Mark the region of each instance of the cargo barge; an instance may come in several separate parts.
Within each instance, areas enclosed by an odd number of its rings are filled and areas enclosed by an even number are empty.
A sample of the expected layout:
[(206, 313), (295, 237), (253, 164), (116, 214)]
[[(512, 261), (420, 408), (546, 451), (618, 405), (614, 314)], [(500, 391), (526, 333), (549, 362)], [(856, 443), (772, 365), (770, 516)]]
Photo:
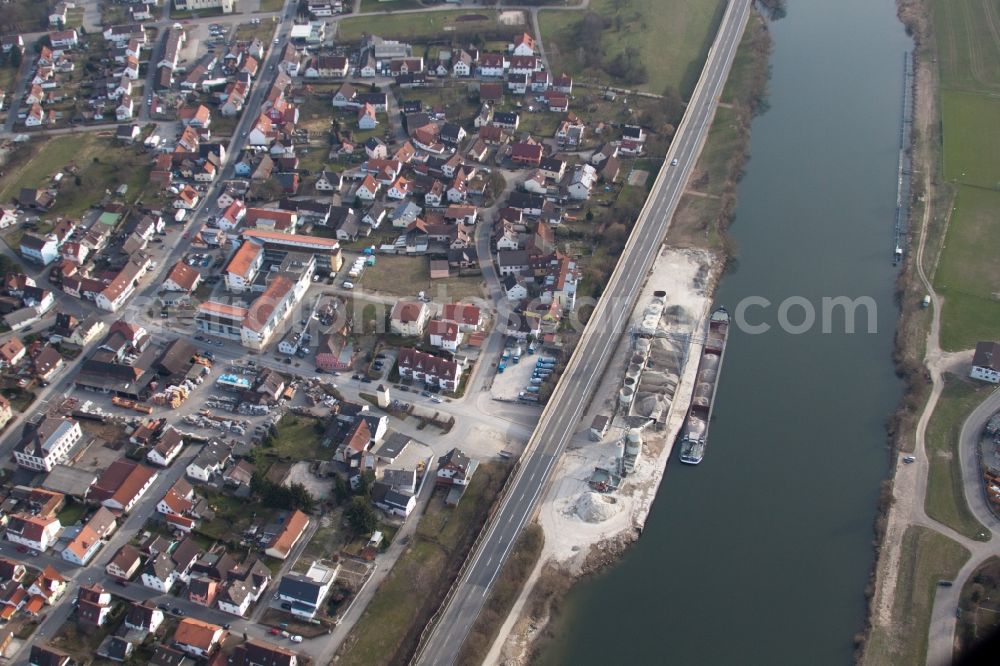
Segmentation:
[(698, 368), (690, 407), (685, 421), (679, 454), (681, 462), (688, 464), (697, 464), (701, 462), (705, 453), (710, 422), (729, 332), (730, 316), (723, 306), (713, 312), (710, 318), (708, 329)]

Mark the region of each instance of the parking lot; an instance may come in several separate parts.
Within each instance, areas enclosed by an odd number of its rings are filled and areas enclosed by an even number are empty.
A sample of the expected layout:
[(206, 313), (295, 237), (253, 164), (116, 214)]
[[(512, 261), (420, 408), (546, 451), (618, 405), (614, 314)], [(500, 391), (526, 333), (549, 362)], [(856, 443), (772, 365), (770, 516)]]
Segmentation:
[(522, 392), (531, 393), (529, 387), (534, 386), (531, 381), (536, 369), (536, 365), (540, 357), (537, 353), (529, 355), (525, 349), (518, 362), (513, 362), (513, 355), (506, 361), (503, 372), (497, 371), (493, 379), (491, 390), (491, 395), (495, 400), (510, 401), (517, 401)]

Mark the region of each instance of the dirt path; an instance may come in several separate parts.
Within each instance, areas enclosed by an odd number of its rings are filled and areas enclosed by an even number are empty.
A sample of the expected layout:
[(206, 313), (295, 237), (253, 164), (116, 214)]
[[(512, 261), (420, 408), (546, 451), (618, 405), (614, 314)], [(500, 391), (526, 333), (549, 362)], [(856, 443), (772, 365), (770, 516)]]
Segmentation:
[[(888, 514), (886, 530), (878, 562), (875, 593), (871, 611), (871, 622), (885, 631), (892, 642), (903, 638), (893, 633), (900, 622), (893, 622), (893, 611), (900, 568), (902, 537), (910, 526), (923, 526), (934, 530), (967, 548), (972, 556), (956, 577), (954, 588), (955, 595), (981, 560), (997, 550), (993, 543), (972, 540), (929, 517), (925, 510), (929, 466), (925, 447), (926, 429), (944, 388), (944, 374), (962, 372), (971, 358), (971, 350), (945, 353), (940, 347), (940, 330), (943, 299), (934, 289), (932, 277), (937, 265), (937, 257), (927, 258), (926, 245), (934, 210), (935, 186), (933, 175), (937, 167), (934, 128), (938, 115), (935, 107), (939, 82), (936, 67), (918, 60), (915, 97), (914, 135), (920, 138), (914, 148), (914, 172), (922, 174), (924, 204), (915, 256), (917, 277), (931, 302), (931, 321), (926, 340), (924, 363), (931, 381), (931, 390), (915, 428), (914, 464), (904, 464), (900, 456), (893, 481), (893, 503)], [(942, 606), (958, 602), (955, 598), (944, 599), (938, 590), (930, 619), (927, 663), (945, 663), (950, 659), (953, 647), (955, 618), (954, 611)], [(949, 222), (946, 218), (942, 234), (946, 233)], [(1000, 531), (988, 527), (996, 538)], [(977, 63), (973, 62), (974, 76)]]
[(935, 190), (932, 175), (934, 164), (929, 139), (936, 113), (935, 104), (938, 77), (928, 63), (918, 60), (916, 66), (914, 120), (915, 135), (923, 138), (915, 147), (914, 168), (923, 172), (923, 211), (915, 257), (917, 275), (931, 299), (932, 319), (926, 342), (925, 364), (930, 374), (932, 385), (931, 391), (915, 429), (915, 463), (907, 465), (898, 460), (893, 482), (893, 502), (888, 514), (887, 525), (877, 569), (875, 594), (872, 606), (872, 623), (887, 630), (892, 628), (892, 612), (899, 573), (902, 539), (908, 527), (915, 524), (937, 526), (924, 514), (924, 501), (929, 467), (924, 447), (926, 428), (943, 388), (942, 374), (939, 365), (941, 354), (939, 344), (940, 316), (942, 300), (936, 293), (925, 269), (925, 247), (931, 220)]

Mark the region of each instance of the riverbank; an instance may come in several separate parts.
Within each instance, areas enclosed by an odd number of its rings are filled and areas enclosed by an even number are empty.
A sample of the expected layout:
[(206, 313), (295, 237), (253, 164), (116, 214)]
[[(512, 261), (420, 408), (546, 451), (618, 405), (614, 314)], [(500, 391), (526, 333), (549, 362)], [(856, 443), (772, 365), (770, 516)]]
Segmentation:
[[(938, 349), (934, 310), (919, 307), (927, 292), (921, 275), (934, 276), (942, 250), (955, 196), (954, 188), (942, 178), (942, 132), (940, 123), (938, 56), (931, 8), (926, 0), (897, 0), (898, 15), (914, 41), (914, 100), (910, 240), (903, 269), (896, 284), (901, 312), (894, 355), (897, 371), (907, 384), (903, 401), (888, 425), (893, 462), (891, 475), (883, 487), (875, 528), (877, 560), (866, 593), (870, 606), (864, 635), (858, 639), (858, 658), (863, 664), (922, 663), (927, 659), (927, 634), (934, 598), (934, 583), (915, 585), (915, 569), (935, 571), (935, 579), (953, 577), (965, 560), (948, 553), (968, 552), (955, 540), (916, 525), (926, 521), (924, 502), (928, 492), (929, 452), (921, 440), (943, 387), (935, 388), (928, 367), (931, 363), (938, 374), (949, 359)], [(912, 537), (915, 529), (922, 529), (939, 542), (934, 548)], [(903, 471), (902, 454), (917, 454), (918, 464)], [(937, 465), (959, 465), (958, 459), (936, 460)]]
[[(643, 453), (635, 473), (627, 478), (620, 491), (608, 496), (591, 493), (587, 481), (596, 466), (611, 466), (621, 432), (610, 432), (599, 445), (588, 441), (590, 420), (595, 414), (613, 414), (629, 348), (628, 337), (622, 340), (591, 405), (555, 473), (553, 487), (538, 513), (545, 532), (545, 546), (488, 656), (485, 663), (528, 663), (543, 638), (553, 610), (574, 581), (616, 562), (641, 533), (657, 493), (673, 445), (683, 421), (697, 363), (687, 363), (671, 411), (662, 430), (644, 434)], [(766, 22), (756, 13), (751, 18), (704, 149), (670, 229), (665, 247), (635, 306), (640, 314), (655, 290), (667, 291), (669, 303), (687, 313), (690, 325), (703, 320), (709, 310), (716, 285), (735, 249), (725, 233), (734, 211), (736, 186), (743, 172), (747, 156), (750, 124), (754, 114), (764, 108), (771, 41)], [(698, 347), (693, 344), (688, 358), (697, 359)]]

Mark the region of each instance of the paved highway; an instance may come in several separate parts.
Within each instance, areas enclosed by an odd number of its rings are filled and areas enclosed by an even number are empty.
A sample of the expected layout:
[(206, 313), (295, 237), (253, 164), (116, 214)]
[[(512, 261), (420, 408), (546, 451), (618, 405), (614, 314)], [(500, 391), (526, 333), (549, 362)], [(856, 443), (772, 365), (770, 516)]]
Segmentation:
[[(634, 300), (660, 248), (681, 195), (703, 145), (749, 15), (751, 0), (731, 0), (689, 105), (660, 172), (618, 264), (565, 373), (540, 420), (517, 475), (452, 596), (415, 661), (420, 664), (447, 665), (454, 663), (458, 651), (486, 600), (486, 596), (518, 534), (533, 513), (555, 463), (575, 429), (585, 405), (620, 336)], [(678, 166), (669, 166), (674, 159)]]

